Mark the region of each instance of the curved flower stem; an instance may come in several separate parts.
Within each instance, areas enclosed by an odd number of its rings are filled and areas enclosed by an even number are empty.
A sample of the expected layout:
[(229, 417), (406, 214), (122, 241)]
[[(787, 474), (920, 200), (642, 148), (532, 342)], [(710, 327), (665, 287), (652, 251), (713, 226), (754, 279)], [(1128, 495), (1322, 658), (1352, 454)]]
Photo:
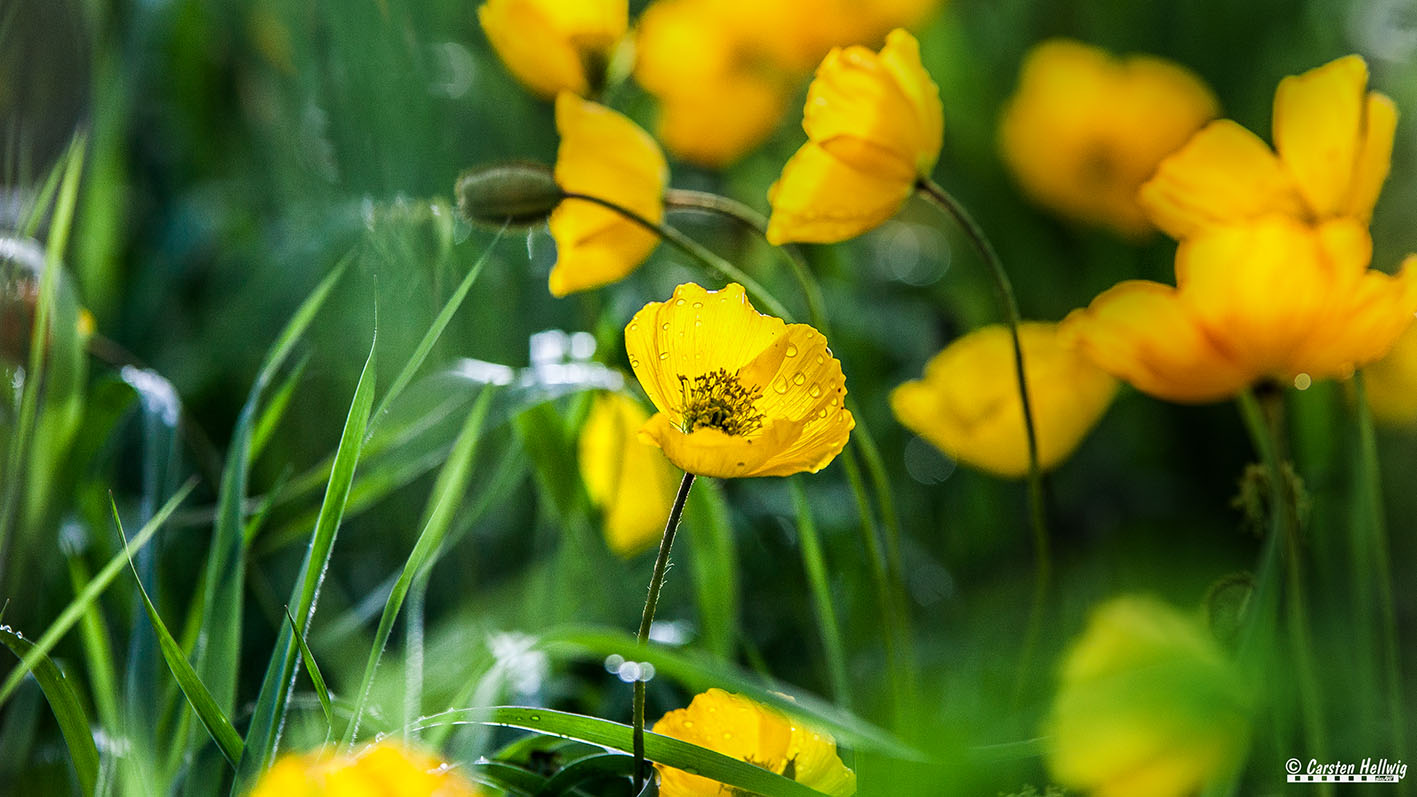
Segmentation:
[(1025, 675), (1036, 639), (1041, 627), (1042, 614), (1051, 580), (1051, 562), (1048, 534), (1044, 509), (1044, 495), (1036, 432), (1028, 389), (1019, 330), (1021, 318), (1012, 285), (1000, 259), (983, 230), (959, 201), (927, 177), (921, 177), (915, 189), (956, 221), (991, 272), (1013, 341), (1015, 368), (1026, 431), (1029, 465), (1028, 475), (1031, 518), (1037, 564), (1035, 589), (1019, 672), (1021, 678)]
[[(695, 477), (694, 473), (685, 473), (670, 511), (655, 563), (646, 601), (637, 635), (637, 643), (641, 648), (647, 645), (652, 624), (668, 564), (671, 547)], [(637, 679), (634, 684), (633, 709), (633, 752), (635, 759), (635, 794), (640, 793), (648, 776), (644, 755), (644, 720), (646, 689), (645, 680)]]
[[(696, 210), (724, 215), (744, 225), (766, 241), (767, 220), (750, 206), (728, 197), (708, 192), (680, 189), (669, 189), (665, 195), (665, 205), (671, 209)], [(789, 264), (793, 275), (803, 294), (811, 324), (831, 340), (829, 324), (820, 287), (812, 276), (800, 250), (793, 246), (775, 247), (780, 250)]]
[(665, 224), (655, 222), (629, 209), (607, 200), (590, 195), (568, 192), (563, 194), (563, 199), (572, 199), (590, 202), (613, 211), (659, 236), (712, 271), (716, 271), (725, 277), (742, 285), (760, 303), (773, 314), (784, 319), (791, 317), (785, 307), (759, 284), (739, 269), (678, 230)]

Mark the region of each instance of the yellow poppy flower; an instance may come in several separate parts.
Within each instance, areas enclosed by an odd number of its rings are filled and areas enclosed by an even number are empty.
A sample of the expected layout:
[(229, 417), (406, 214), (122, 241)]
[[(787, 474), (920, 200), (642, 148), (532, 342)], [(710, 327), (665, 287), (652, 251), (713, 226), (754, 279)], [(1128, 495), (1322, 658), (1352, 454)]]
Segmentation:
[[(815, 732), (776, 710), (739, 695), (714, 688), (696, 696), (687, 708), (670, 711), (653, 726), (652, 732), (695, 744), (784, 776), (832, 797), (848, 797), (856, 792), (856, 776), (838, 757), (834, 739), (827, 734)], [(661, 797), (700, 797), (704, 795), (733, 794), (732, 789), (712, 780), (677, 769), (656, 764), (661, 779), (660, 790)]]
[(1141, 795), (1173, 797), (1198, 793), (1206, 784), (1229, 773), (1248, 747), (1251, 696), (1236, 668), (1202, 625), (1168, 606), (1148, 597), (1128, 596), (1110, 601), (1095, 610), (1084, 633), (1063, 656), (1060, 683), (1046, 727), (1046, 761), (1058, 784), (1102, 797)]
[(495, 52), (516, 78), (535, 93), (550, 99), (562, 90), (585, 96), (601, 80), (612, 49), (628, 28), (628, 0), (488, 0), (478, 11), (480, 22)]
[(918, 42), (906, 31), (897, 29), (889, 34), (885, 46), (878, 54), (859, 46), (831, 50), (821, 64), (808, 90), (803, 126), (810, 140), (785, 164), (780, 178), (768, 191), (772, 210), (766, 238), (775, 245), (794, 241), (831, 243), (854, 237), (888, 220), (911, 194), (919, 178), (930, 174), (938, 157), (943, 135), (943, 114), (938, 89), (920, 62)]
[(1216, 228), (1181, 242), (1176, 261), (1177, 288), (1146, 281), (1126, 281), (1097, 296), (1088, 308), (1072, 312), (1062, 325), (1098, 366), (1153, 396), (1180, 402), (1206, 402), (1233, 396), (1251, 383), (1268, 378), (1288, 382), (1303, 374), (1309, 379), (1346, 378), (1353, 370), (1382, 357), (1410, 324), (1417, 309), (1417, 256), (1409, 256), (1396, 277), (1368, 268), (1372, 241), (1358, 221), (1342, 218), (1311, 227), (1280, 215), (1250, 225)]
[[(662, 197), (668, 180), (667, 162), (652, 138), (629, 119), (610, 109), (563, 91), (556, 99), (556, 125), (561, 138), (554, 174), (557, 183), (565, 192), (589, 195), (611, 202), (655, 222), (663, 221)], [(658, 246), (658, 236), (615, 211), (586, 201), (572, 198), (563, 201), (550, 213), (549, 228), (557, 247), (557, 259), (549, 278), (549, 291), (557, 297), (618, 281), (634, 270)]]
[(1417, 426), (1417, 324), (1413, 324), (1401, 335), (1389, 353), (1382, 359), (1364, 368), (1368, 402), (1377, 421), (1395, 426)]
[[(972, 332), (951, 343), (928, 362), (923, 379), (905, 383), (891, 392), (891, 408), (900, 422), (956, 460), (1003, 477), (1026, 476), (1029, 466), (1027, 437), (1017, 380), (1012, 339), (1008, 327), (996, 324)], [(1117, 390), (1117, 383), (1059, 337), (1057, 323), (1025, 322), (1019, 329), (1041, 468), (1049, 469), (1067, 458), (1108, 408)]]
[(1393, 102), (1382, 94), (1367, 91), (1368, 71), (1362, 58), (1352, 54), (1305, 73), (1283, 79), (1275, 93), (1272, 130), (1277, 154), (1255, 135), (1229, 119), (1210, 123), (1160, 166), (1155, 177), (1141, 188), (1139, 199), (1154, 223), (1173, 237), (1184, 238), (1214, 225), (1249, 221), (1275, 212), (1312, 223), (1337, 218), (1351, 218), (1367, 225), (1389, 169), (1397, 115)]
[(844, 405), (846, 393), (842, 369), (821, 333), (807, 324), (786, 324), (780, 319), (756, 312), (738, 283), (713, 292), (691, 283), (679, 286), (668, 301), (649, 303), (633, 317), (625, 332), (629, 363), (658, 412), (641, 428), (641, 438), (660, 447), (671, 462), (686, 472), (713, 477), (783, 476), (821, 470), (842, 451), (855, 421)]
[(622, 393), (604, 393), (596, 396), (579, 437), (579, 461), (582, 478), (591, 501), (604, 512), (604, 531), (608, 545), (618, 555), (628, 557), (641, 552), (658, 540), (676, 495), (678, 476), (660, 450), (641, 441), (636, 433), (649, 420), (649, 416), (634, 399)]
[(482, 791), (434, 758), (399, 746), (391, 742), (382, 742), (353, 755), (342, 755), (319, 750), (304, 754), (289, 754), (282, 757), (264, 774), (250, 793), (250, 797), (478, 797)]
[(1198, 129), (1218, 113), (1217, 101), (1208, 88), (1191, 72), (1171, 62), (1148, 56), (1114, 57), (1102, 49), (1071, 40), (1052, 40), (1036, 46), (1024, 60), (1018, 88), (1003, 111), (999, 134), (1002, 157), (1028, 195), (1038, 203), (1083, 222), (1108, 226), (1125, 235), (1138, 236), (1152, 229), (1135, 197), (1140, 186), (1153, 175), (1162, 159), (1182, 146)]

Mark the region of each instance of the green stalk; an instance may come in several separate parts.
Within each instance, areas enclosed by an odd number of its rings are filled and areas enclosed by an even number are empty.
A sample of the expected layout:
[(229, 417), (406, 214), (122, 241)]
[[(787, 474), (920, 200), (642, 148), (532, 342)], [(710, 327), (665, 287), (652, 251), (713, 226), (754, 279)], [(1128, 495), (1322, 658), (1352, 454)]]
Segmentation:
[[(694, 473), (685, 473), (670, 511), (655, 563), (637, 636), (637, 642), (640, 647), (646, 646), (667, 568), (672, 544), (695, 478)], [(634, 684), (632, 741), (635, 760), (635, 781), (634, 794), (640, 794), (649, 774), (644, 755), (644, 717), (646, 694), (646, 688), (644, 679), (636, 679)]]
[(804, 565), (822, 640), (833, 697), (840, 706), (850, 709), (850, 691), (840, 627), (832, 601), (820, 536), (811, 512), (809, 503), (799, 480), (789, 478), (789, 485), (796, 514), (798, 535)]

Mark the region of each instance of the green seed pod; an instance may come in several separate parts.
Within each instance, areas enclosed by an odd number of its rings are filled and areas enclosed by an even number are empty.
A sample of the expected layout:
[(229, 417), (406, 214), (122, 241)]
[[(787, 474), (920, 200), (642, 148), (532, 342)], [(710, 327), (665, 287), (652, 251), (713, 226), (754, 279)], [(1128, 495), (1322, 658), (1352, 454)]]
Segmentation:
[(470, 222), (500, 226), (504, 223), (520, 226), (528, 226), (544, 221), (564, 196), (550, 169), (540, 164), (517, 162), (483, 167), (463, 172), (456, 184), (457, 207), (460, 214)]

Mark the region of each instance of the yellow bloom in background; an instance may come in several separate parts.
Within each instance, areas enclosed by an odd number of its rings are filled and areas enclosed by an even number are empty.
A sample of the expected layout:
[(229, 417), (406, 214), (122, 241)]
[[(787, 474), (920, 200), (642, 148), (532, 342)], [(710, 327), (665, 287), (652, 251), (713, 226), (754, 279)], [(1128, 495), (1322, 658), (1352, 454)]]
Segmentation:
[(686, 472), (713, 477), (783, 476), (821, 470), (842, 451), (855, 421), (844, 405), (846, 395), (844, 375), (821, 333), (807, 324), (790, 324), (755, 311), (738, 283), (713, 292), (691, 283), (679, 286), (668, 301), (646, 304), (626, 327), (626, 347), (631, 367), (658, 411), (642, 428), (640, 436), (660, 447), (671, 462)]
[(446, 769), (440, 761), (424, 754), (403, 748), (391, 742), (382, 742), (353, 755), (340, 755), (327, 751), (315, 751), (304, 754), (289, 754), (282, 757), (260, 779), (249, 797), (478, 797), (484, 793), (453, 770)]
[[(1029, 466), (1027, 435), (1018, 388), (1012, 340), (1008, 327), (997, 324), (976, 330), (954, 341), (927, 363), (923, 379), (899, 385), (891, 394), (891, 408), (899, 421), (948, 455), (964, 463), (1000, 476), (1014, 478), (1027, 475)], [(1019, 328), (1041, 468), (1050, 469), (1068, 457), (1109, 407), (1118, 387), (1116, 381), (1059, 338), (1057, 323), (1025, 322)]]
[(640, 440), (637, 433), (649, 419), (649, 414), (632, 398), (622, 393), (603, 393), (596, 396), (580, 434), (578, 446), (580, 471), (590, 500), (603, 511), (606, 542), (617, 555), (628, 557), (641, 552), (658, 540), (676, 495), (678, 475), (660, 450)]
[(628, 0), (488, 0), (478, 11), (479, 20), (494, 50), (512, 74), (536, 94), (549, 98), (563, 90), (584, 96), (601, 80), (612, 50), (626, 32), (628, 25)]
[(1368, 71), (1362, 58), (1352, 54), (1305, 73), (1282, 80), (1276, 92), (1273, 112), (1273, 136), (1277, 154), (1255, 135), (1229, 119), (1211, 123), (1161, 165), (1155, 177), (1142, 187), (1139, 198), (1154, 223), (1173, 237), (1184, 238), (1211, 226), (1252, 220), (1275, 213), (1312, 223), (1347, 217), (1367, 225), (1389, 169), (1397, 115), (1393, 102), (1382, 94), (1367, 91)]
[(1400, 426), (1417, 426), (1417, 324), (1413, 324), (1401, 335), (1389, 353), (1382, 359), (1364, 368), (1368, 401), (1376, 420), (1387, 425)]
[(1097, 365), (1153, 396), (1180, 402), (1206, 402), (1233, 396), (1250, 384), (1268, 378), (1304, 385), (1308, 379), (1347, 378), (1355, 369), (1383, 357), (1417, 313), (1417, 256), (1409, 256), (1397, 277), (1368, 269), (1372, 241), (1357, 220), (1339, 219), (1314, 227), (1277, 215), (1251, 225), (1216, 228), (1181, 242), (1176, 261), (1177, 288), (1146, 281), (1126, 281), (1101, 294), (1086, 308), (1072, 312), (1062, 325)]
[[(832, 797), (848, 797), (856, 792), (856, 776), (838, 757), (834, 739), (827, 734), (815, 732), (776, 710), (739, 695), (713, 688), (695, 697), (687, 708), (670, 711), (653, 726), (652, 732), (698, 745), (787, 777)], [(656, 763), (661, 778), (660, 791), (661, 797), (695, 797), (736, 793), (716, 781)]]
[(1017, 90), (1003, 111), (999, 134), (1002, 157), (1026, 193), (1036, 202), (1062, 214), (1087, 223), (1105, 225), (1125, 235), (1138, 236), (1152, 229), (1136, 199), (1137, 190), (1154, 174), (1161, 160), (1181, 147), (1199, 128), (1218, 114), (1218, 104), (1212, 92), (1192, 72), (1164, 59), (1141, 55), (1118, 58), (1097, 47), (1070, 40), (1052, 40), (1036, 46), (1025, 58)]
[[(608, 108), (563, 91), (556, 99), (556, 125), (561, 138), (554, 173), (556, 182), (565, 192), (589, 195), (612, 202), (656, 223), (663, 220), (662, 198), (668, 179), (668, 167), (663, 155), (652, 138), (628, 118)], [(634, 270), (658, 246), (658, 236), (615, 211), (584, 200), (566, 198), (553, 210), (548, 224), (557, 247), (557, 259), (549, 278), (549, 292), (558, 297), (618, 281)]]
[(1238, 672), (1204, 627), (1167, 605), (1148, 597), (1128, 596), (1114, 599), (1094, 610), (1086, 631), (1065, 654), (1060, 673), (1060, 684), (1045, 728), (1047, 765), (1058, 784), (1095, 795), (1167, 797), (1197, 794), (1207, 783), (1227, 775), (1243, 757), (1249, 740), (1250, 694)]
[(942, 145), (943, 115), (938, 89), (921, 64), (917, 40), (903, 29), (890, 32), (885, 46), (878, 54), (859, 46), (831, 50), (821, 64), (808, 91), (803, 124), (809, 140), (787, 163), (768, 194), (772, 209), (767, 236), (773, 245), (794, 241), (831, 243), (854, 237), (888, 220), (913, 191), (918, 179), (932, 171)]

